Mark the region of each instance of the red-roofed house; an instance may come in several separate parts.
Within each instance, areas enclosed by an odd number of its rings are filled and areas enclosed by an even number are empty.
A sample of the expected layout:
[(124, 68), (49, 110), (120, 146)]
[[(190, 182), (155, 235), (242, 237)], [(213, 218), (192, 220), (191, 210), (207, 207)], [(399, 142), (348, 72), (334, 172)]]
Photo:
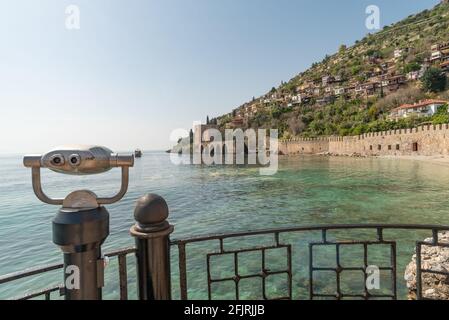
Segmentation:
[(441, 67), (442, 71), (447, 72), (445, 73), (449, 72), (449, 60), (445, 61), (440, 64), (440, 69)]
[(429, 99), (431, 100), (426, 100), (413, 104), (405, 104), (390, 111), (389, 118), (394, 120), (402, 118), (406, 118), (412, 114), (419, 116), (431, 116), (435, 114), (440, 106), (447, 105), (449, 101)]

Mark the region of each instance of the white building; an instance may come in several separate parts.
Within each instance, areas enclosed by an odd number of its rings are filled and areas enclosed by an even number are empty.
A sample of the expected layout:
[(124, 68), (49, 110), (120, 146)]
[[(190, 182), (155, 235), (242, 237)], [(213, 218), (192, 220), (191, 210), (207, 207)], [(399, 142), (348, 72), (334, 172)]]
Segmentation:
[(442, 58), (442, 52), (440, 51), (434, 51), (436, 52), (432, 52), (430, 59), (431, 62), (434, 61), (438, 60)]
[(341, 95), (345, 93), (345, 88), (337, 88), (334, 90), (334, 94), (337, 95)]
[(402, 57), (403, 51), (402, 49), (396, 49), (394, 52), (394, 58), (397, 59), (401, 57)]
[(394, 119), (406, 118), (413, 114), (419, 116), (431, 116), (435, 114), (440, 106), (447, 105), (449, 101), (439, 100), (426, 100), (413, 104), (406, 104), (392, 110), (391, 111), (389, 117), (390, 119)]

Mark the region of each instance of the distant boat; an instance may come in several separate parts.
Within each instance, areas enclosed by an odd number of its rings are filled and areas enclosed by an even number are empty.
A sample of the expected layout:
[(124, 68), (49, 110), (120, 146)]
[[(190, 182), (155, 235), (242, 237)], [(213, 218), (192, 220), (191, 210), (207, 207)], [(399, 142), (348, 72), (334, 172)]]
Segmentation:
[(136, 149), (134, 152), (135, 157), (137, 158), (141, 158), (142, 156), (142, 151), (140, 149)]

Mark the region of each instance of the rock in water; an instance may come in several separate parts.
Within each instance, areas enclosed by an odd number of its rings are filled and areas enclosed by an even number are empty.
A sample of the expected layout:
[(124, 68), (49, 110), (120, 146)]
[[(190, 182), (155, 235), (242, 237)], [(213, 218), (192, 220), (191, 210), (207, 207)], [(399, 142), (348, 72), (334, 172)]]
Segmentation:
[[(448, 273), (449, 275), (449, 248), (438, 246), (426, 246), (424, 244), (421, 248), (421, 265), (423, 269)], [(422, 273), (422, 296), (427, 299), (444, 300), (449, 300), (449, 276), (429, 273)], [(416, 277), (416, 253), (412, 256), (412, 260), (406, 268), (404, 276), (409, 292), (408, 298), (411, 300), (416, 300), (417, 296)], [(449, 232), (444, 232), (439, 234), (439, 243), (449, 243)], [(432, 242), (432, 238), (426, 238), (424, 242)]]

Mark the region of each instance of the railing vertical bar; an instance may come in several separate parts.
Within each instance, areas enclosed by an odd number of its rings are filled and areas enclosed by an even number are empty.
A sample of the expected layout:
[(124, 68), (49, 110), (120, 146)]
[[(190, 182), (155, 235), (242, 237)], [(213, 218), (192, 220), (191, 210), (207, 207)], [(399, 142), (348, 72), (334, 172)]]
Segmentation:
[[(364, 270), (363, 269), (364, 277), (364, 288), (365, 298), (363, 299), (368, 300), (369, 298), (369, 291), (367, 287), (367, 280), (368, 274), (367, 276), (368, 258), (368, 247), (366, 243), (363, 246), (364, 252), (363, 250)], [(378, 228), (378, 233), (379, 238), (379, 242), (381, 238), (380, 233)]]
[(292, 292), (292, 266), (291, 251), (291, 247), (290, 244), (287, 248), (287, 252), (288, 258), (287, 256), (288, 272), (288, 276), (289, 282), (288, 280), (289, 289), (288, 287), (289, 297), (291, 301), (293, 299)]
[(391, 273), (392, 277), (391, 277), (393, 293), (393, 300), (397, 300), (397, 269), (396, 262), (397, 264), (396, 257), (396, 243), (394, 242), (391, 247), (391, 261), (392, 271)]
[(322, 242), (325, 243), (327, 242), (327, 231), (326, 229), (322, 229)]
[(384, 241), (383, 236), (383, 229), (381, 228), (377, 228), (377, 237), (379, 242), (383, 242)]
[(337, 300), (341, 300), (342, 293), (341, 290), (341, 273), (340, 254), (340, 244), (337, 244), (336, 247), (336, 263), (337, 267), (336, 272), (336, 277), (337, 295)]
[(240, 300), (239, 293), (239, 270), (238, 265), (239, 267), (238, 258), (238, 254), (236, 251), (234, 254), (234, 262), (235, 280), (235, 290), (236, 300)]
[(179, 268), (180, 290), (180, 294), (181, 300), (188, 300), (187, 285), (186, 263), (186, 258), (185, 243), (179, 243), (178, 247), (179, 261), (178, 260)]
[(265, 249), (262, 249), (262, 295), (264, 300), (267, 300), (266, 289), (266, 270), (265, 253)]
[(219, 239), (220, 247), (220, 253), (224, 253), (224, 247), (223, 238), (221, 238)]
[(309, 299), (312, 300), (313, 300), (314, 293), (313, 286), (313, 248), (312, 244), (309, 244)]
[(121, 253), (118, 257), (119, 271), (119, 275), (120, 295), (120, 300), (128, 300), (128, 292), (127, 271), (127, 266), (126, 255)]
[(212, 300), (212, 294), (211, 289), (212, 291), (212, 280), (210, 266), (210, 256), (208, 253), (207, 258), (207, 277), (208, 295), (208, 300)]

